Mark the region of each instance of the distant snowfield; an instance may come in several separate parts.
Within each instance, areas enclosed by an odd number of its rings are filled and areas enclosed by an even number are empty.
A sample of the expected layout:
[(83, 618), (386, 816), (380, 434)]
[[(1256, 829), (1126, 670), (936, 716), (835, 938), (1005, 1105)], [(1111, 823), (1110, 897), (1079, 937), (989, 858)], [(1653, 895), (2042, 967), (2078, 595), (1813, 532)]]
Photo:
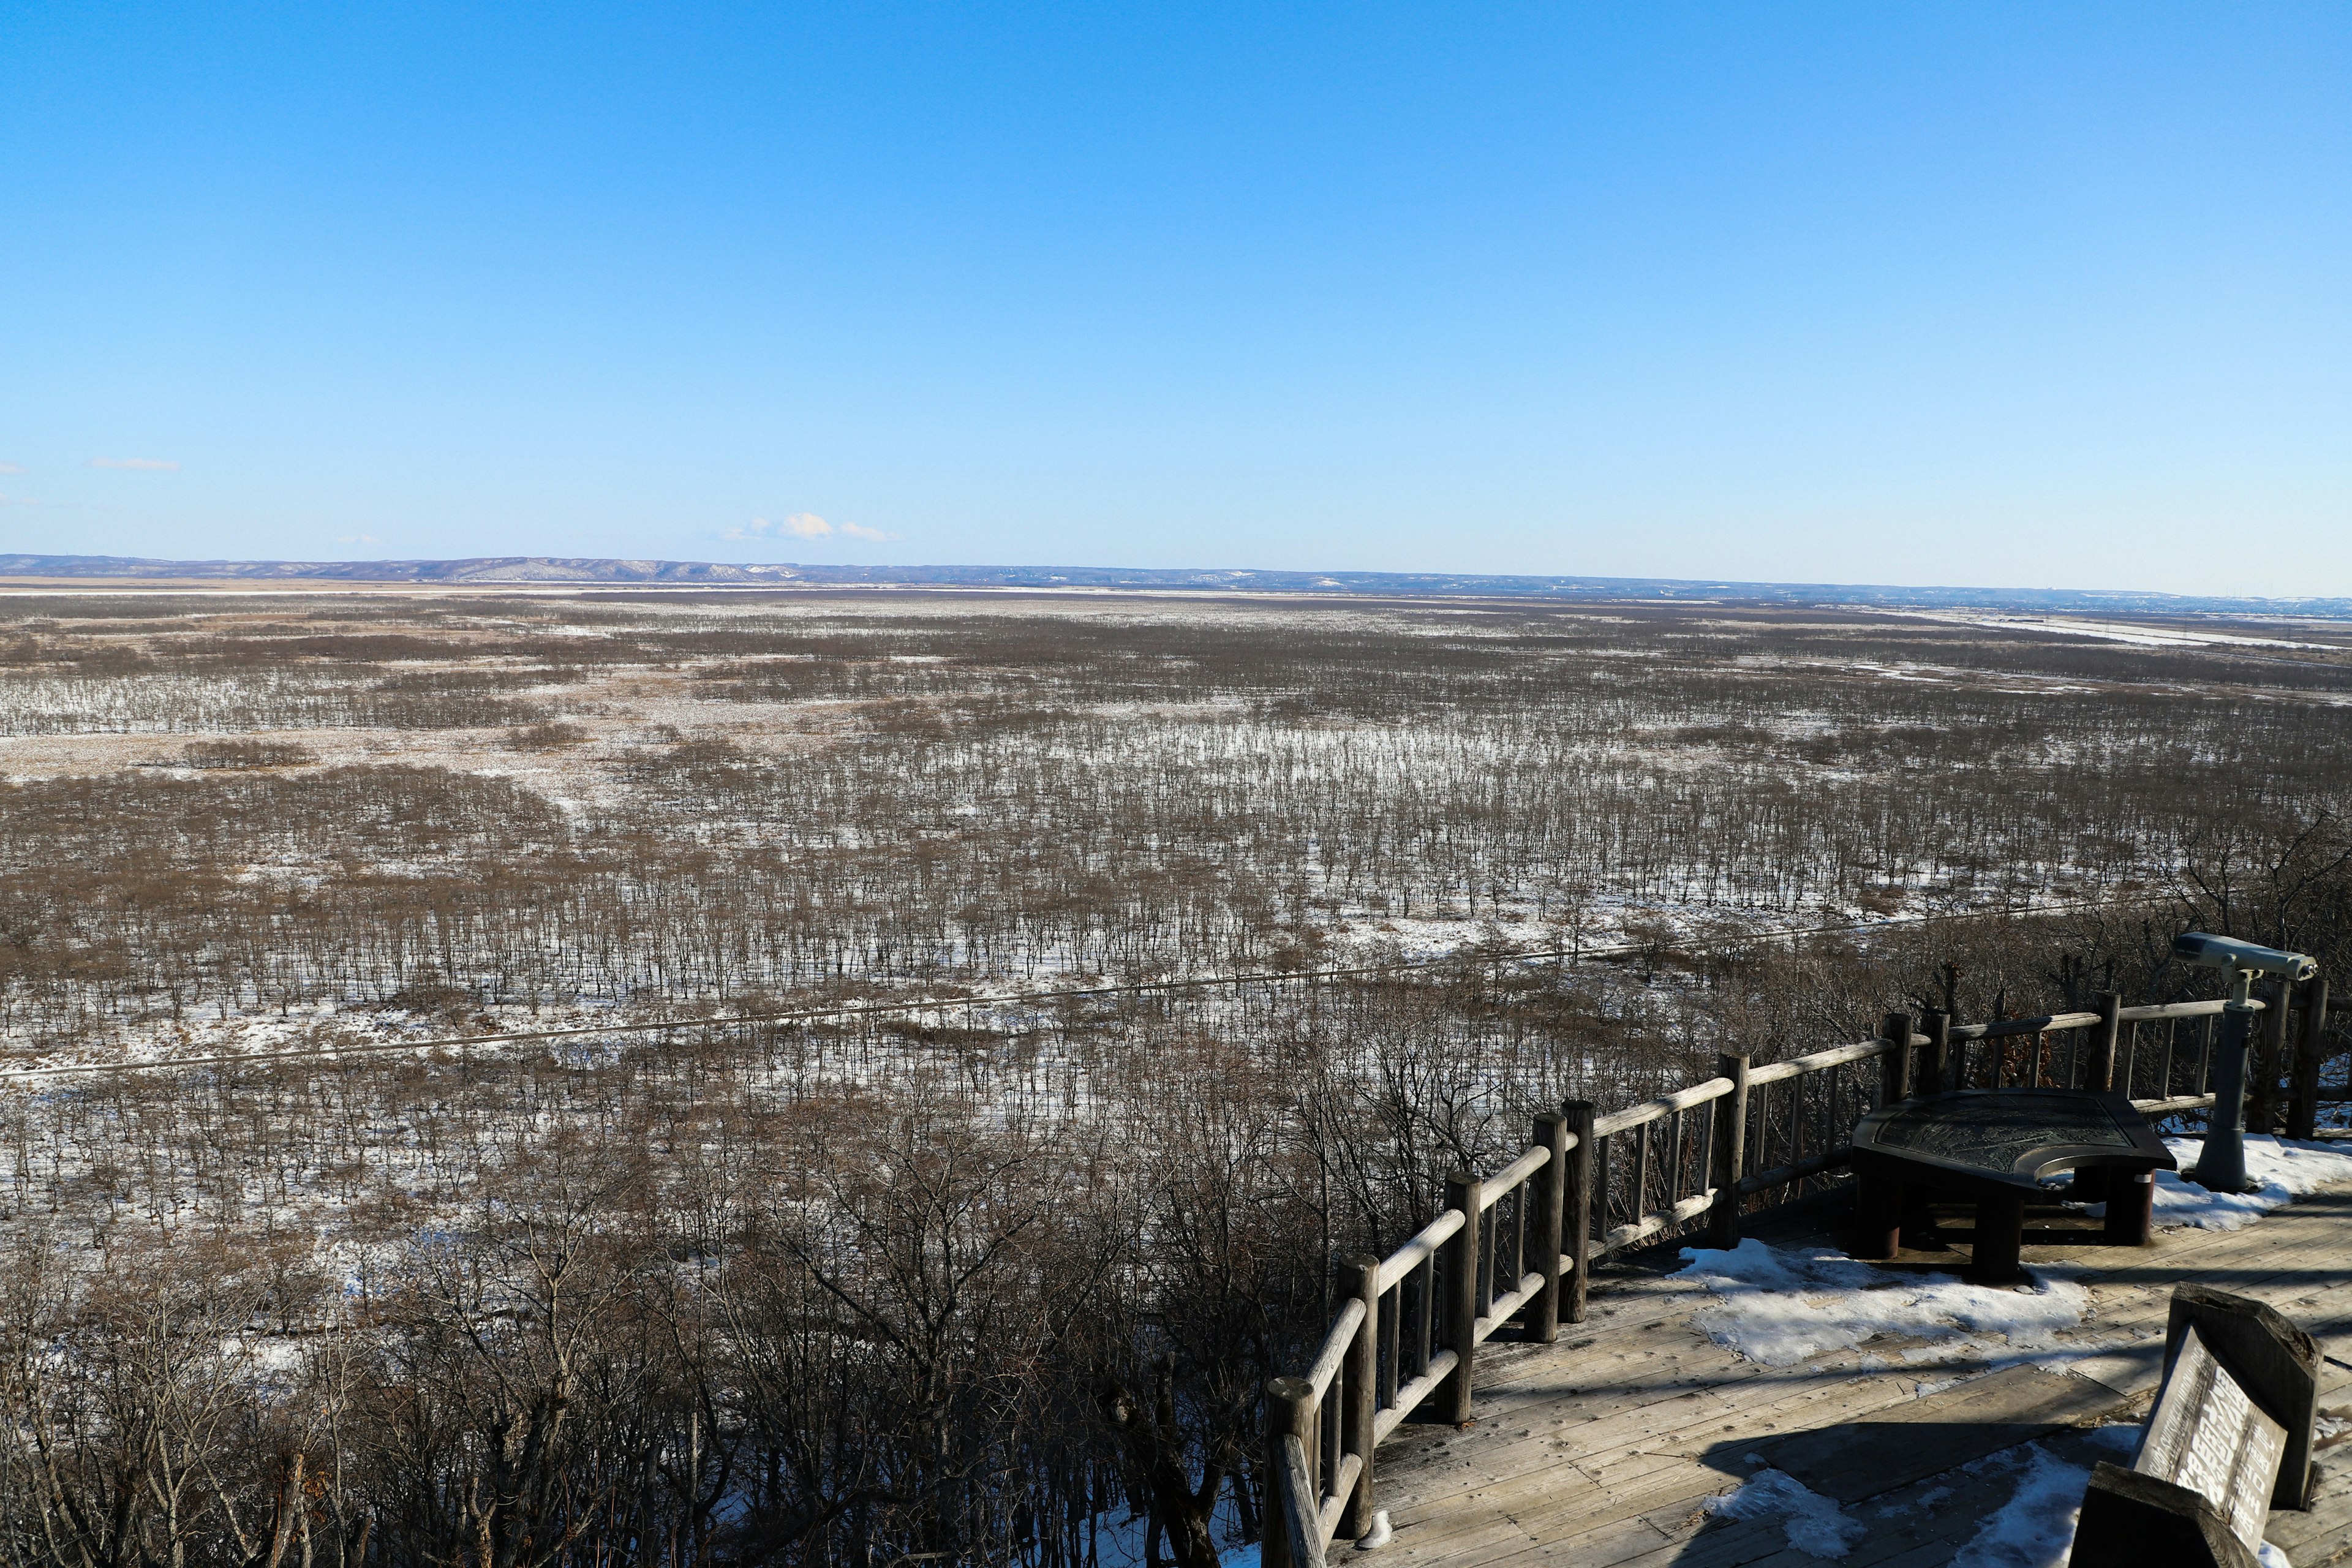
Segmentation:
[(2302, 641), (2157, 626), (2128, 621), (2111, 621), (2063, 616), (2001, 614), (1958, 610), (1920, 610), (1895, 612), (1907, 617), (1998, 629), (2027, 630), (2151, 647), (2235, 647), (2278, 649), (2343, 652), (2352, 644)]

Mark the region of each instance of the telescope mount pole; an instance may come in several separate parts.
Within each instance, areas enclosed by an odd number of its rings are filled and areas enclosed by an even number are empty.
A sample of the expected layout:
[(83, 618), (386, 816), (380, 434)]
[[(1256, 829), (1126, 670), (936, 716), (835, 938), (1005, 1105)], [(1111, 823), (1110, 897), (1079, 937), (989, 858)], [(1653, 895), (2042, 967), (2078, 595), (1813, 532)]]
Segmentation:
[(2252, 972), (2236, 970), (2230, 998), (2223, 1010), (2213, 1058), (2213, 1098), (2202, 1154), (2188, 1177), (2210, 1191), (2237, 1194), (2247, 1190), (2243, 1147), (2247, 1058), (2255, 1010), (2249, 998)]

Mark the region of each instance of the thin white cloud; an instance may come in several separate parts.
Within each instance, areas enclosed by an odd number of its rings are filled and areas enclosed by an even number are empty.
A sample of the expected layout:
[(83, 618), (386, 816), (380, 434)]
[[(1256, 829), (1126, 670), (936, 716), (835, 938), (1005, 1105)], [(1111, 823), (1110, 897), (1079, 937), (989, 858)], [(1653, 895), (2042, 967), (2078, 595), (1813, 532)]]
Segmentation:
[(894, 540), (899, 536), (855, 523), (835, 524), (820, 516), (811, 513), (793, 513), (780, 520), (754, 519), (749, 524), (727, 529), (720, 537), (726, 541), (743, 542), (788, 538), (822, 539), (837, 533), (845, 537), (877, 542)]
[(337, 542), (343, 545), (359, 544), (375, 544), (381, 542), (377, 536), (362, 533), (337, 536)]
[(180, 468), (181, 464), (175, 460), (138, 458), (116, 458), (100, 457), (89, 459), (89, 466), (95, 468), (151, 471), (173, 471)]
[(749, 541), (781, 537), (818, 538), (832, 534), (834, 527), (827, 521), (814, 514), (802, 513), (788, 516), (779, 521), (762, 518), (753, 520), (747, 525), (727, 529), (721, 537), (730, 541)]
[(12, 475), (20, 475), (26, 471), (21, 465), (6, 462), (0, 462), (0, 474)]

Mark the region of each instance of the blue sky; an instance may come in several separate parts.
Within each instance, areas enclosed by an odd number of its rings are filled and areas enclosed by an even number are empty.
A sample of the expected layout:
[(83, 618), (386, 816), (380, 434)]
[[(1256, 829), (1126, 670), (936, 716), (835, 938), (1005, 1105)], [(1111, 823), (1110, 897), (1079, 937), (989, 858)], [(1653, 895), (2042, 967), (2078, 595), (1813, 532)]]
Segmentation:
[(2352, 582), (2352, 7), (2331, 5), (838, 6), (0, 6), (0, 550), (313, 558), (549, 553), (684, 558), (1493, 571), (2343, 595)]

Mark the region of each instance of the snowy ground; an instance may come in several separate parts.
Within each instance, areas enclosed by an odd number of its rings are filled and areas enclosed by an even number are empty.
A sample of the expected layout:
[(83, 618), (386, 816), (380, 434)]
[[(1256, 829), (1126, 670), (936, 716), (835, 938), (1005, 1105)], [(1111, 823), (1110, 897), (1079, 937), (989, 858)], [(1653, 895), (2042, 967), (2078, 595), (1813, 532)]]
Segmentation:
[(1712, 1292), (1717, 1301), (1699, 1310), (1694, 1321), (1717, 1342), (1759, 1364), (1779, 1367), (1883, 1339), (1930, 1343), (1959, 1339), (1989, 1343), (1994, 1336), (2014, 1349), (2041, 1351), (2055, 1344), (2058, 1331), (2080, 1324), (2089, 1306), (2089, 1293), (2063, 1269), (2042, 1268), (2033, 1286), (2022, 1289), (1973, 1285), (1951, 1275), (1893, 1275), (1831, 1248), (1777, 1249), (1750, 1237), (1732, 1250), (1685, 1249), (1685, 1274)]
[[(1952, 1568), (2063, 1568), (2069, 1559), (2084, 1489), (2097, 1460), (2127, 1465), (2137, 1452), (2143, 1427), (2135, 1423), (2116, 1423), (2002, 1451), (1958, 1468), (1955, 1477), (1998, 1481), (2011, 1477), (2006, 1500), (1985, 1514), (1975, 1534), (1951, 1560)], [(1870, 1537), (1874, 1526), (1901, 1513), (1937, 1506), (1953, 1489), (1936, 1487), (1908, 1500), (1843, 1507), (1776, 1468), (1760, 1468), (1737, 1487), (1707, 1502), (1709, 1515), (1732, 1520), (1780, 1521), (1789, 1548), (1816, 1561), (1840, 1562)], [(2291, 1568), (2284, 1552), (2265, 1542), (2260, 1553), (2263, 1568)]]
[[(2126, 1464), (2137, 1450), (2141, 1429), (2136, 1423), (2095, 1427), (2062, 1449), (2050, 1442), (2021, 1445), (1958, 1468), (1956, 1475), (1976, 1479), (2015, 1475), (2007, 1500), (1985, 1515), (1976, 1533), (1952, 1560), (1953, 1568), (2062, 1568), (2070, 1553), (2084, 1487), (2091, 1477), (2090, 1455)], [(1869, 1537), (1874, 1524), (1921, 1507), (1934, 1508), (1952, 1489), (1937, 1487), (1906, 1500), (1842, 1507), (1782, 1471), (1762, 1467), (1733, 1489), (1708, 1501), (1707, 1513), (1730, 1520), (1780, 1520), (1790, 1549), (1819, 1561), (1841, 1561)]]
[[(2167, 1139), (2181, 1172), (2157, 1172), (2156, 1225), (2234, 1231), (2297, 1197), (2310, 1194), (2325, 1184), (2352, 1177), (2352, 1152), (2326, 1142), (2288, 1141), (2263, 1135), (2249, 1135), (2244, 1142), (2246, 1173), (2254, 1190), (2240, 1194), (2210, 1192), (2179, 1173), (2192, 1171), (2202, 1152), (2202, 1140)], [(2104, 1214), (2104, 1205), (2089, 1205), (2087, 1213)]]

